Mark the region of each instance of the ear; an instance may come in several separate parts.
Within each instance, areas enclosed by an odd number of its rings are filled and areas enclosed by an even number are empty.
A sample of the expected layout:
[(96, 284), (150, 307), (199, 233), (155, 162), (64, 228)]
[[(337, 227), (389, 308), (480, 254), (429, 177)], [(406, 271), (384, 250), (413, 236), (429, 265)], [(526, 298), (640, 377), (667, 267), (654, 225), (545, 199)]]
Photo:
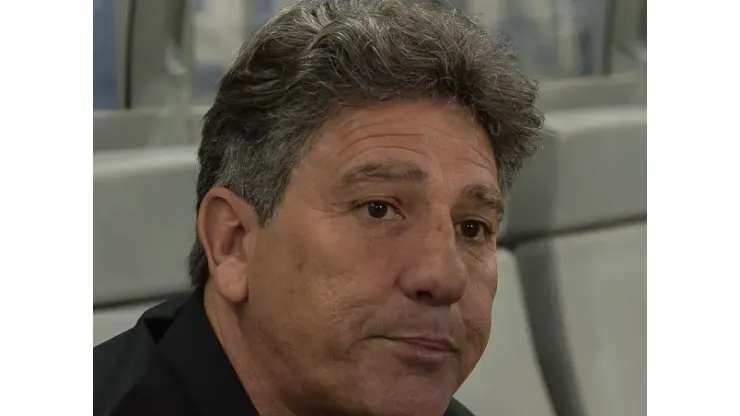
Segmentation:
[(249, 293), (249, 284), (247, 272), (247, 264), (250, 241), (259, 226), (258, 220), (255, 210), (250, 204), (228, 189), (222, 188), (215, 188), (210, 190), (202, 200), (198, 214), (197, 225), (198, 236), (207, 258), (210, 275), (210, 284), (214, 285), (217, 293), (226, 300), (233, 303), (239, 303), (247, 300)]

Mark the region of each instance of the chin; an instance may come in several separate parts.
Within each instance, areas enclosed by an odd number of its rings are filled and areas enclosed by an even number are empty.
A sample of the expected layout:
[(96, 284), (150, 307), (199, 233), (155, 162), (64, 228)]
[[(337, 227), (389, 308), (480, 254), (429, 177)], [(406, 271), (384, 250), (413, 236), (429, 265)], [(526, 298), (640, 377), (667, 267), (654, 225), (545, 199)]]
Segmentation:
[(359, 350), (352, 363), (333, 378), (334, 389), (336, 404), (343, 403), (340, 407), (350, 414), (380, 416), (442, 416), (459, 386), (463, 370), (460, 364), (460, 357), (452, 354), (428, 354), (391, 343), (381, 341), (367, 344), (366, 348)]
[(452, 395), (437, 391), (430, 393), (428, 389), (419, 389), (418, 391), (398, 392), (390, 396), (386, 396), (370, 402), (366, 408), (368, 414), (375, 416), (442, 416), (449, 405)]
[(408, 375), (385, 378), (381, 376), (374, 379), (368, 379), (364, 386), (359, 386), (362, 390), (359, 394), (365, 411), (357, 413), (379, 416), (442, 416), (448, 406), (457, 387), (454, 376), (443, 377), (439, 374), (435, 376)]

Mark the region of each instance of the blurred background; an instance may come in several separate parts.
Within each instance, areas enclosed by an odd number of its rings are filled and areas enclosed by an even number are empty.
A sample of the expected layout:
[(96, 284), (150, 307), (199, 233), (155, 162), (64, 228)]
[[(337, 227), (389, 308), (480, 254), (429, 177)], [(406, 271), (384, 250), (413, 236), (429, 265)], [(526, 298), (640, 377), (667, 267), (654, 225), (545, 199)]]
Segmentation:
[[(543, 148), (525, 168), (507, 201), (507, 214), (499, 242), (499, 291), (494, 306), (492, 338), (482, 360), (456, 396), (478, 415), (579, 416), (641, 415), (646, 413), (646, 25), (646, 0), (440, 0), (440, 7), (457, 7), (477, 16), (492, 31), (504, 33), (519, 52), (522, 69), (542, 82), (540, 104), (547, 117)], [(189, 290), (185, 259), (194, 236), (196, 159), (201, 117), (214, 96), (217, 83), (246, 37), (288, 4), (288, 0), (94, 0), (94, 345), (132, 326), (144, 310), (169, 296)]]

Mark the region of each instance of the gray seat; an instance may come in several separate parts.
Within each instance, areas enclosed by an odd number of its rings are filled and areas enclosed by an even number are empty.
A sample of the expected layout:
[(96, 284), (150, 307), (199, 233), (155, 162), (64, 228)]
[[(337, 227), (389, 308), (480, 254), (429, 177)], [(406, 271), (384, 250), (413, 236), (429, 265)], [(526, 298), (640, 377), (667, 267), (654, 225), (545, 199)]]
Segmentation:
[(646, 212), (646, 107), (625, 106), (555, 112), (547, 117), (544, 146), (522, 170), (520, 177), (515, 183), (508, 200), (507, 228), (504, 242), (520, 240), (548, 234), (608, 224), (618, 221), (644, 219)]
[(558, 413), (595, 416), (640, 415), (645, 413), (646, 238), (646, 112), (644, 107), (624, 106), (562, 111), (548, 115), (546, 145), (524, 169), (508, 200), (509, 213), (505, 243), (513, 246), (521, 272), (525, 297), (537, 352), (545, 380)]
[(554, 415), (548, 394), (540, 372), (528, 324), (518, 268), (514, 256), (504, 248), (498, 252), (498, 267), (499, 281), (498, 292), (494, 301), (492, 333), (487, 349), (473, 372), (455, 396), (474, 413), (480, 415), (512, 415), (545, 416)]
[(94, 304), (100, 305), (177, 293), (189, 287), (186, 269), (186, 258), (195, 235), (195, 186), (197, 175), (197, 167), (195, 147), (173, 147), (131, 151), (106, 152), (94, 155)]
[[(141, 108), (125, 110), (117, 110), (95, 111), (93, 116), (94, 152), (137, 149), (167, 145), (176, 145), (196, 144), (199, 140), (202, 116), (206, 112), (206, 107), (193, 106), (189, 115), (179, 122), (174, 117), (173, 113), (161, 108)], [(175, 130), (176, 126), (181, 126), (180, 130)]]
[(561, 79), (542, 82), (540, 90), (539, 106), (548, 116), (550, 112), (579, 109), (586, 109), (595, 107), (635, 105), (645, 106), (647, 99), (645, 74), (637, 72), (602, 76), (568, 79)]
[[(563, 396), (580, 396), (580, 405), (587, 415), (610, 416), (636, 416), (645, 414), (646, 404), (646, 224), (640, 223), (576, 233), (571, 235), (540, 239), (516, 248), (516, 256), (527, 284), (525, 286), (532, 320), (538, 323), (535, 327), (537, 344), (543, 358), (543, 368), (553, 372), (565, 370), (566, 374), (551, 374), (554, 393)], [(572, 381), (576, 383), (575, 392), (557, 391)]]
[(142, 314), (148, 309), (156, 305), (159, 302), (146, 302), (140, 304), (116, 307), (99, 310), (94, 311), (94, 326), (93, 330), (94, 346), (110, 339), (134, 326)]

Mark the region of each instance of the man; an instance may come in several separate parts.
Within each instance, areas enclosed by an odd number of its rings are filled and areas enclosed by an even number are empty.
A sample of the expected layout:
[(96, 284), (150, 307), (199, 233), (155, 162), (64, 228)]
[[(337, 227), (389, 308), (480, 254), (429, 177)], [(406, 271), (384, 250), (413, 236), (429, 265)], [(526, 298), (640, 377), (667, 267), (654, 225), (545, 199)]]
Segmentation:
[(502, 196), (524, 159), (535, 149), (542, 118), (535, 105), (536, 84), (519, 73), (506, 47), (494, 42), (482, 27), (460, 14), (416, 5), (400, 0), (348, 0), (332, 2), (301, 2), (272, 19), (245, 46), (221, 82), (215, 102), (205, 117), (199, 151), (200, 173), (197, 185), (197, 236), (190, 258), (190, 272), (195, 288), (194, 294), (162, 304), (145, 313), (134, 328), (94, 349), (96, 415), (470, 415), (452, 396), (480, 359), (489, 338), (492, 302), (496, 291), (496, 232), (502, 212)]

